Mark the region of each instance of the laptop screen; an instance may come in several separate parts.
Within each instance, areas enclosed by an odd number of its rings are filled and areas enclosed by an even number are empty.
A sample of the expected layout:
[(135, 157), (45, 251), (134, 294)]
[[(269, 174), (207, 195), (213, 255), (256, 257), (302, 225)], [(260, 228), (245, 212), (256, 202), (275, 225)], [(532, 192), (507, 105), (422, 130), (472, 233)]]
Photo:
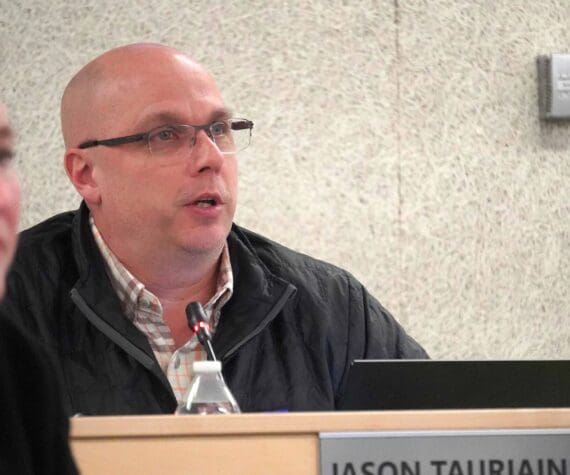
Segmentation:
[(570, 407), (570, 360), (505, 360), (471, 361), (403, 360), (355, 360), (350, 367), (344, 393), (337, 408), (341, 410), (372, 410), (504, 408)]

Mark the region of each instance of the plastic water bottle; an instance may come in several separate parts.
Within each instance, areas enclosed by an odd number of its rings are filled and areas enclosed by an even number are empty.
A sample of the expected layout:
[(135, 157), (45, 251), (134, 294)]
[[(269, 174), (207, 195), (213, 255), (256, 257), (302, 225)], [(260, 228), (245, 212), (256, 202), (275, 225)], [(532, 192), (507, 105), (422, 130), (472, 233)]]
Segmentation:
[(198, 414), (202, 415), (213, 414), (223, 414), (240, 413), (239, 406), (231, 393), (224, 380), (221, 371), (221, 361), (195, 361), (193, 364), (193, 371), (194, 375), (189, 387), (183, 403), (177, 408), (176, 414)]

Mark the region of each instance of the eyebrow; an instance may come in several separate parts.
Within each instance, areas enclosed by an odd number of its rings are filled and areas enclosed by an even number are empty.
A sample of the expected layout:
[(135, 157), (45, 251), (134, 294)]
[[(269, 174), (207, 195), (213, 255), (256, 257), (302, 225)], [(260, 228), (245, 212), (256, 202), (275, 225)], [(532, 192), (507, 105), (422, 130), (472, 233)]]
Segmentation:
[[(157, 112), (150, 115), (138, 123), (137, 129), (148, 129), (163, 125), (180, 124), (184, 124), (179, 115), (168, 111), (163, 111), (161, 112)], [(210, 123), (219, 120), (231, 118), (232, 112), (226, 108), (218, 108), (211, 112), (206, 123)], [(204, 124), (187, 124), (190, 125), (206, 125)]]

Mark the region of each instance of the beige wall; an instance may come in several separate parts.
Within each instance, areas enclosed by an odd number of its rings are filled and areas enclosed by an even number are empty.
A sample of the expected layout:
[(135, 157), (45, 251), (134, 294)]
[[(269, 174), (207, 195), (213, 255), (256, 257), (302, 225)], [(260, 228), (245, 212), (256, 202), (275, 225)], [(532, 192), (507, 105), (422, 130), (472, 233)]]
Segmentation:
[(191, 53), (214, 73), (229, 105), (255, 122), (254, 145), (242, 155), (240, 205), (237, 222), (302, 251), (340, 265), (357, 275), (427, 349), (437, 358), (570, 358), (570, 134), (570, 124), (540, 124), (537, 118), (535, 55), (570, 50), (570, 3), (566, 0), (381, 0), (345, 1), (309, 0), (281, 2), (148, 0), (67, 2), (62, 0), (15, 2), (0, 0), (0, 94), (9, 106), (20, 135), (19, 166), (27, 193), (22, 228), (77, 205), (78, 201), (61, 168), (63, 148), (59, 130), (58, 103), (66, 82), (80, 66), (109, 47), (142, 40), (168, 43)]

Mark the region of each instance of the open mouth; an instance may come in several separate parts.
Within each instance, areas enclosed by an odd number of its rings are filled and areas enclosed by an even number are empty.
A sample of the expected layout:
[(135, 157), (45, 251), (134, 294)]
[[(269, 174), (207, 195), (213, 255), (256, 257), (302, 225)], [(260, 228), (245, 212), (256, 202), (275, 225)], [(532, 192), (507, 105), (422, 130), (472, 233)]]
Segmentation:
[(205, 208), (215, 206), (219, 204), (219, 200), (214, 197), (205, 197), (197, 200), (192, 203), (195, 206), (199, 208)]

